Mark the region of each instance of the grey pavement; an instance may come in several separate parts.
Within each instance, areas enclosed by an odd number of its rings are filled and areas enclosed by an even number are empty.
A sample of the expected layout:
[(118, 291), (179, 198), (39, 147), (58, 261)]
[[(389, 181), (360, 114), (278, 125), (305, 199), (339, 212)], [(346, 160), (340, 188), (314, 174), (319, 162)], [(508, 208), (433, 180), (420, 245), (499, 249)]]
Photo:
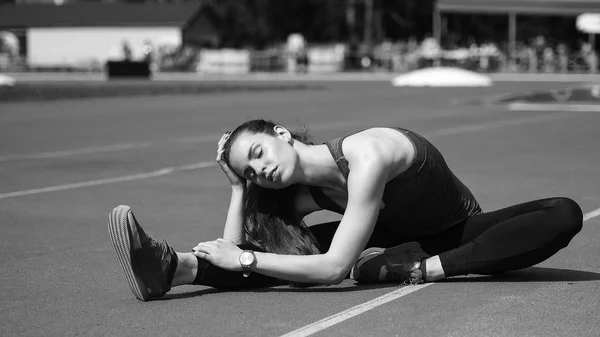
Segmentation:
[[(214, 160), (219, 134), (248, 119), (258, 117), (271, 118), (291, 128), (305, 124), (318, 142), (371, 126), (403, 126), (429, 137), (443, 152), (451, 168), (471, 189), (487, 211), (534, 199), (552, 196), (568, 196), (579, 202), (585, 213), (600, 209), (600, 158), (598, 154), (600, 114), (591, 112), (560, 112), (508, 111), (503, 107), (472, 104), (482, 98), (542, 88), (564, 87), (564, 83), (500, 83), (489, 89), (397, 89), (384, 82), (330, 82), (318, 90), (167, 96), (5, 103), (0, 105), (0, 249), (0, 331), (3, 336), (59, 336), (84, 335), (153, 336), (176, 335), (220, 336), (279, 336), (398, 289), (398, 285), (358, 286), (348, 279), (339, 285), (301, 290), (285, 287), (229, 292), (194, 286), (175, 288), (161, 300), (144, 303), (136, 300), (129, 290), (107, 235), (106, 220), (111, 209), (120, 204), (129, 204), (144, 227), (157, 238), (166, 239), (179, 251), (186, 251), (199, 241), (217, 238), (221, 234), (229, 198), (228, 181), (216, 166), (175, 171), (152, 177), (136, 178), (140, 174)], [(469, 276), (448, 279), (389, 302), (315, 333), (319, 336), (592, 336), (600, 332), (600, 217), (592, 217), (567, 248), (536, 267), (496, 277)], [(336, 218), (330, 213), (309, 218), (310, 224)]]

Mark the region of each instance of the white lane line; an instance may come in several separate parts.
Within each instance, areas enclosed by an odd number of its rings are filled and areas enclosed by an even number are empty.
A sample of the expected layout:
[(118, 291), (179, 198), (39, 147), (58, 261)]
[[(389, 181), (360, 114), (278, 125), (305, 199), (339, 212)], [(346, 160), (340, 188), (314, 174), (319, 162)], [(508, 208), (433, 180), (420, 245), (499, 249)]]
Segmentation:
[(0, 156), (0, 162), (31, 159), (46, 159), (80, 155), (106, 152), (119, 151), (143, 148), (151, 146), (152, 142), (137, 142), (133, 143), (126, 143), (107, 146), (83, 148), (81, 149), (67, 150), (48, 152), (44, 152), (24, 155)]
[(453, 128), (443, 129), (431, 132), (424, 133), (426, 136), (431, 138), (451, 135), (492, 129), (518, 125), (532, 124), (536, 123), (568, 118), (571, 117), (563, 113), (554, 113), (556, 114), (551, 114), (540, 116), (529, 117), (516, 119), (503, 121), (497, 121), (486, 123), (467, 125)]
[(308, 336), (332, 326), (356, 316), (377, 307), (394, 300), (424, 288), (433, 284), (434, 283), (425, 283), (425, 284), (409, 286), (404, 286), (399, 289), (376, 298), (370, 301), (361, 304), (313, 323), (305, 326), (281, 336), (282, 337), (299, 337)]
[(600, 112), (600, 104), (545, 104), (523, 103), (512, 103), (507, 105), (507, 108), (512, 111), (552, 111), (575, 112)]
[(593, 218), (600, 216), (600, 208), (597, 209), (592, 211), (585, 214), (584, 213), (583, 220), (584, 222)]
[[(59, 191), (70, 189), (86, 187), (147, 178), (163, 175), (185, 170), (208, 167), (216, 165), (214, 162), (202, 162), (194, 165), (201, 165), (197, 167), (185, 169), (180, 168), (189, 166), (185, 166), (164, 168), (153, 172), (136, 174), (120, 177), (110, 178), (48, 187), (0, 194), (0, 199), (43, 193)], [(516, 125), (520, 125), (548, 121), (555, 119), (568, 118), (568, 116), (562, 113), (557, 113), (548, 115), (523, 118), (505, 121), (468, 125), (460, 127), (444, 129), (425, 133), (427, 137), (438, 137), (497, 128)], [(339, 123), (323, 124), (317, 129), (332, 129), (345, 127), (355, 124), (352, 122), (341, 122)], [(207, 135), (198, 137), (180, 138), (179, 140), (185, 142), (203, 142), (213, 138)]]
[[(282, 337), (304, 337), (309, 336), (337, 324), (361, 314), (365, 312), (404, 296), (422, 289), (435, 283), (425, 283), (425, 284), (410, 286), (406, 286), (392, 292), (383, 295), (372, 300), (358, 305), (336, 314), (330, 316), (313, 323), (304, 326), (281, 336)], [(596, 217), (600, 216), (600, 208), (584, 214), (583, 219), (584, 222)]]
[[(105, 146), (45, 152), (20, 155), (16, 155), (0, 156), (0, 163), (22, 160), (45, 159), (52, 159), (80, 155), (85, 155), (108, 152), (139, 149), (156, 145), (156, 142), (147, 142), (142, 142), (124, 143)], [(313, 131), (336, 130), (343, 129), (363, 124), (365, 125), (369, 124), (373, 125), (376, 121), (355, 120), (346, 122), (336, 122), (320, 124), (308, 127)], [(194, 136), (174, 138), (166, 140), (166, 142), (185, 144), (189, 144), (213, 142), (216, 143), (223, 134), (207, 134), (200, 136)]]
[(42, 188), (18, 191), (8, 193), (0, 194), (0, 199), (10, 198), (36, 194), (60, 191), (107, 184), (130, 181), (156, 177), (178, 172), (198, 169), (210, 167), (216, 165), (216, 162), (211, 161), (209, 162), (205, 162), (165, 168), (155, 171), (124, 176), (75, 183), (46, 187)]
[[(57, 151), (36, 153), (23, 155), (18, 155), (0, 156), (0, 163), (5, 162), (21, 160), (61, 158), (62, 157), (119, 151), (139, 149), (156, 145), (152, 142), (135, 142), (133, 143), (125, 143), (106, 146)], [(424, 134), (429, 137), (436, 137), (503, 127), (517, 125), (534, 123), (569, 117), (570, 116), (560, 113), (543, 116), (530, 117), (506, 121), (494, 122), (470, 125), (436, 131)], [(371, 121), (354, 121), (327, 123), (309, 126), (309, 130), (315, 131), (336, 130), (349, 128), (360, 124), (369, 125), (377, 125), (377, 121), (369, 120)], [(176, 138), (167, 140), (169, 142), (186, 144), (212, 142), (217, 142), (221, 135), (216, 133), (207, 135)], [(386, 122), (382, 120), (382, 123)]]
[[(20, 155), (16, 155), (0, 156), (0, 163), (21, 160), (46, 159), (52, 159), (80, 155), (86, 155), (99, 153), (138, 149), (152, 146), (156, 143), (149, 142), (138, 142), (117, 144), (106, 146), (82, 148), (77, 149), (44, 152)], [(212, 142), (216, 143), (223, 134), (208, 134), (200, 136), (194, 136), (175, 138), (167, 140), (166, 142), (188, 144)], [(311, 126), (309, 130), (317, 131), (343, 129), (354, 126), (369, 123), (366, 121), (355, 121), (327, 123)]]

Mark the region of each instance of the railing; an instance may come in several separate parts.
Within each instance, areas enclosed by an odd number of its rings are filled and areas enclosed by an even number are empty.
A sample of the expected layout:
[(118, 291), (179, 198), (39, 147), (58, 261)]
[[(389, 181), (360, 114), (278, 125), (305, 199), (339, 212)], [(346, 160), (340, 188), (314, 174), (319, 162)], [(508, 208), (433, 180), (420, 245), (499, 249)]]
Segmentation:
[[(331, 73), (348, 71), (377, 72), (390, 72), (401, 73), (432, 66), (444, 66), (457, 67), (479, 72), (553, 73), (598, 73), (598, 57), (594, 52), (583, 53), (579, 52), (555, 54), (548, 54), (544, 57), (524, 50), (517, 54), (515, 61), (510, 63), (505, 53), (498, 51), (488, 53), (457, 51), (446, 51), (434, 57), (425, 56), (417, 51), (409, 52), (389, 51), (385, 52), (377, 51), (369, 53), (362, 51), (350, 52), (338, 46), (325, 46), (309, 48), (304, 54), (292, 54), (281, 48), (274, 48), (260, 51), (246, 50), (198, 50), (188, 49), (178, 55), (154, 59), (153, 71), (181, 71), (205, 73), (238, 74), (253, 72), (289, 72)], [(39, 67), (28, 64), (23, 56), (16, 57), (0, 54), (0, 72), (68, 71), (87, 72), (105, 72), (105, 67), (97, 62), (59, 65), (51, 67)]]

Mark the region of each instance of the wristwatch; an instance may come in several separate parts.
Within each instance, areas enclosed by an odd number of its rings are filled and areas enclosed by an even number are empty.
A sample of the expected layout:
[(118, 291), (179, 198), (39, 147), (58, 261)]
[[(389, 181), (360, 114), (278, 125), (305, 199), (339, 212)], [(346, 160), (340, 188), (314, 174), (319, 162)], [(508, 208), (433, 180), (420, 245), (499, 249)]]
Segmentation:
[(256, 257), (253, 251), (249, 250), (244, 250), (240, 255), (239, 257), (239, 261), (241, 265), (242, 268), (242, 272), (244, 277), (248, 277), (251, 273), (250, 269), (252, 265), (256, 262)]

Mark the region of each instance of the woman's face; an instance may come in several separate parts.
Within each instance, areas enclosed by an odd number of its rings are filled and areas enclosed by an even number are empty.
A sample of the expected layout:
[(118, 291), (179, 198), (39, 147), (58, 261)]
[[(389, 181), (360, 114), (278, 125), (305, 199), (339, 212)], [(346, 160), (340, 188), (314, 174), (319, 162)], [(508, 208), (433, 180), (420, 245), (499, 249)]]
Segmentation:
[(295, 170), (298, 160), (297, 153), (290, 143), (291, 135), (284, 127), (275, 127), (276, 135), (244, 132), (237, 137), (231, 147), (229, 157), (231, 167), (237, 174), (262, 187), (276, 189), (284, 188), (292, 184)]

